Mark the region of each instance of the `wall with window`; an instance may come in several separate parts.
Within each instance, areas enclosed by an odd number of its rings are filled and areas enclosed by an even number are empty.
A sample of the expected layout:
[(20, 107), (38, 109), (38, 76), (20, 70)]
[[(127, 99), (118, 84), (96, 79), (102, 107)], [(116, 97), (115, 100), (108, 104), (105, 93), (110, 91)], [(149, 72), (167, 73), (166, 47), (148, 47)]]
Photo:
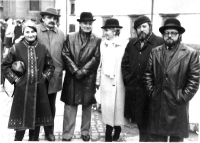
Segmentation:
[[(110, 16), (119, 20), (120, 24), (123, 28), (121, 31), (121, 37), (128, 39), (136, 36), (135, 30), (133, 28), (135, 19), (140, 15), (147, 15), (151, 20), (151, 4), (152, 0), (123, 0), (125, 1), (119, 0), (66, 0), (67, 4), (67, 8), (63, 1), (56, 0), (56, 5), (60, 5), (61, 12), (65, 11), (67, 13), (63, 13), (60, 20), (64, 19), (66, 26), (66, 33), (71, 33), (79, 30), (79, 24), (77, 20), (82, 12), (86, 11), (87, 12), (92, 12), (96, 20), (93, 24), (93, 31), (96, 35), (103, 36), (103, 31), (101, 28), (104, 23), (105, 19)], [(192, 26), (192, 20), (194, 25), (200, 25), (200, 13), (199, 9), (200, 1), (198, 0), (180, 0), (164, 0), (154, 0), (153, 28), (153, 32), (157, 35), (162, 36), (159, 31), (159, 27), (161, 27), (166, 19), (171, 16), (174, 16), (181, 21), (181, 24), (185, 27), (186, 31), (183, 36), (183, 42), (188, 43), (200, 43), (198, 39), (200, 39), (200, 27)], [(62, 21), (61, 24), (62, 26)]]
[(24, 20), (30, 19), (32, 18), (37, 20), (39, 23), (40, 19), (40, 15), (39, 12), (47, 7), (54, 7), (55, 5), (55, 0), (8, 0), (4, 0), (3, 3), (3, 5), (2, 18), (6, 18), (21, 19), (26, 19)]

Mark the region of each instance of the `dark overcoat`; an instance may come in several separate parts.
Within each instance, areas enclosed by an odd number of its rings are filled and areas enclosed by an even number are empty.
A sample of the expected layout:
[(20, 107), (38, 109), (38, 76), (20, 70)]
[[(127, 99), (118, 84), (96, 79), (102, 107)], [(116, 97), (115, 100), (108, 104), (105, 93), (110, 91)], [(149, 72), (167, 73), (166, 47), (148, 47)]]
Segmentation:
[(129, 41), (125, 50), (125, 53), (122, 60), (122, 69), (123, 79), (125, 86), (125, 117), (133, 119), (132, 120), (132, 121), (137, 123), (138, 124), (143, 124), (148, 122), (147, 118), (148, 116), (148, 107), (149, 97), (148, 93), (145, 89), (142, 79), (146, 66), (150, 53), (153, 48), (163, 44), (163, 38), (159, 37), (152, 33), (151, 37), (149, 38), (147, 42), (143, 47), (141, 50), (140, 45), (140, 44), (137, 38), (134, 38)]
[[(81, 41), (81, 37), (80, 32), (78, 32), (67, 36), (66, 40), (64, 44), (62, 52), (62, 56), (64, 64), (66, 70), (63, 87), (61, 97), (61, 101), (69, 105), (76, 105), (80, 104), (85, 105), (89, 105), (97, 102), (95, 101), (94, 95), (96, 91), (95, 87), (97, 70), (98, 67), (100, 62), (100, 45), (101, 39), (96, 37), (94, 34), (91, 34), (89, 38), (85, 43)], [(81, 70), (84, 75), (83, 79), (79, 80), (75, 80), (75, 73), (77, 70)]]
[(188, 137), (189, 125), (189, 115), (188, 110), (189, 106), (189, 102), (193, 97), (197, 91), (199, 87), (200, 70), (199, 57), (197, 51), (183, 44), (180, 44), (172, 59), (167, 67), (164, 66), (163, 50), (165, 47), (164, 45), (154, 48), (148, 61), (148, 62), (144, 77), (144, 81), (146, 85), (149, 92), (152, 92), (150, 104), (150, 119), (149, 128), (151, 133), (167, 136), (178, 136), (184, 138)]
[[(53, 61), (47, 49), (44, 45), (38, 43), (37, 41), (31, 46), (27, 43), (24, 40), (19, 43), (14, 45), (10, 50), (8, 54), (3, 61), (1, 67), (3, 72), (5, 76), (11, 84), (15, 84), (14, 96), (8, 125), (8, 128), (15, 129), (22, 129), (20, 130), (29, 129), (33, 129), (37, 126), (43, 126), (52, 125), (53, 121), (50, 108), (47, 92), (47, 85), (45, 80), (49, 81), (52, 76), (54, 69)], [(12, 71), (11, 66), (14, 61), (22, 61), (25, 66), (25, 72), (20, 78), (19, 82), (15, 83), (15, 80), (19, 77), (16, 73)]]

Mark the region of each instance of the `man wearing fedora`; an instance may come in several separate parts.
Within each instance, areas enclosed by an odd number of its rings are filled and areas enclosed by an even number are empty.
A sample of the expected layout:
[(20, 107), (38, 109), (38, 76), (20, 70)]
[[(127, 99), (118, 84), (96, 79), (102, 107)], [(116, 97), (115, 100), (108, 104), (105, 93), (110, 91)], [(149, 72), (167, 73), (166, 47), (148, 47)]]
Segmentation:
[(152, 50), (150, 57), (148, 61), (144, 76), (144, 81), (148, 91), (151, 93), (150, 112), (149, 132), (151, 133), (151, 141), (160, 142), (167, 142), (169, 136), (169, 142), (183, 142), (183, 138), (187, 138), (189, 129), (189, 118), (188, 114), (189, 110), (189, 102), (193, 97), (197, 91), (199, 87), (200, 72), (199, 57), (197, 51), (181, 43), (182, 35), (185, 31), (185, 30), (181, 25), (180, 21), (174, 18), (170, 18), (165, 21), (164, 26), (160, 27), (159, 30), (163, 37), (165, 43), (163, 45), (159, 46)]
[[(62, 79), (63, 63), (61, 55), (63, 45), (65, 38), (64, 33), (59, 29), (56, 26), (57, 21), (60, 16), (55, 8), (46, 8), (45, 10), (40, 12), (42, 19), (43, 22), (37, 26), (38, 41), (46, 46), (50, 53), (53, 59), (54, 67), (55, 65), (55, 70), (52, 78), (49, 83), (48, 91), (48, 95), (53, 119), (55, 118), (55, 113), (56, 109), (55, 105), (57, 92), (61, 90), (62, 88)], [(55, 141), (54, 130), (54, 125), (50, 126), (45, 126), (44, 128), (45, 132), (45, 136), (48, 141)]]
[(95, 87), (96, 78), (97, 70), (100, 60), (100, 45), (101, 39), (95, 36), (92, 32), (92, 25), (94, 20), (92, 13), (88, 12), (82, 12), (79, 19), (76, 20), (79, 22), (80, 27), (79, 31), (67, 36), (66, 40), (63, 47), (62, 54), (64, 64), (66, 68), (66, 72), (62, 91), (61, 95), (61, 99), (65, 104), (64, 110), (63, 133), (63, 141), (70, 141), (72, 138), (74, 133), (76, 117), (78, 105), (82, 105), (82, 115), (81, 132), (81, 136), (84, 142), (90, 140), (89, 132), (91, 124), (91, 110), (92, 104), (96, 103), (94, 96), (96, 90)]
[(148, 112), (149, 98), (148, 93), (145, 89), (142, 79), (144, 72), (150, 53), (152, 49), (158, 46), (163, 44), (163, 42), (162, 38), (155, 35), (152, 31), (152, 25), (150, 19), (146, 16), (139, 16), (134, 23), (134, 28), (136, 31), (137, 37), (131, 39), (127, 45), (122, 61), (122, 69), (123, 79), (125, 86), (125, 113), (124, 113), (126, 118), (131, 119), (131, 121), (137, 124), (139, 131), (139, 141), (144, 142), (149, 141), (147, 130), (148, 120)]

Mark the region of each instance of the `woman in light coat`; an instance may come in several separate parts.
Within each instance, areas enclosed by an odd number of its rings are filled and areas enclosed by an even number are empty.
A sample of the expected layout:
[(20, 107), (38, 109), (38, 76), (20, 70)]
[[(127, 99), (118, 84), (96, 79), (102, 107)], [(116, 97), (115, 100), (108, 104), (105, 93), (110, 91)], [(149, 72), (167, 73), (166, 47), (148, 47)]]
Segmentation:
[[(102, 109), (102, 120), (104, 124), (106, 124), (105, 142), (106, 141), (116, 141), (119, 139), (121, 131), (121, 125), (125, 125), (126, 124), (126, 120), (124, 117), (124, 107), (125, 89), (122, 77), (121, 67), (121, 63), (125, 48), (128, 41), (123, 41), (119, 39), (120, 29), (122, 28), (119, 24), (119, 20), (111, 18), (113, 19), (108, 19), (105, 24), (105, 26), (101, 27), (101, 28), (105, 30), (105, 38), (101, 43), (100, 49), (101, 53), (101, 62), (98, 69), (96, 84), (98, 90), (99, 86), (100, 88), (101, 105)], [(114, 127), (114, 134), (112, 137), (112, 133)]]

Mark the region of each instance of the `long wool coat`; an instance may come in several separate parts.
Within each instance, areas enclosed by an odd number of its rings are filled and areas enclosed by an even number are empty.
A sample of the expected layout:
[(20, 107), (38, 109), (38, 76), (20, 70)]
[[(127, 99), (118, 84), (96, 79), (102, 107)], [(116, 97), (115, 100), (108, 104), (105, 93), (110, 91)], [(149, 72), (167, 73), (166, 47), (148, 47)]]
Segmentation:
[(52, 57), (55, 68), (55, 70), (51, 79), (50, 84), (49, 82), (48, 94), (55, 93), (61, 90), (62, 90), (62, 86), (63, 68), (63, 63), (61, 54), (63, 45), (65, 38), (64, 33), (59, 29), (55, 27), (53, 30), (48, 30), (44, 24), (42, 23), (38, 25), (37, 26), (37, 33), (38, 41), (42, 44), (46, 46), (50, 53), (51, 57)]
[(111, 78), (107, 75), (105, 73), (106, 68), (110, 68), (105, 66), (106, 63), (108, 59), (106, 61), (105, 55), (108, 54), (108, 51), (111, 45), (107, 45), (106, 41), (102, 42), (100, 47), (101, 55), (101, 62), (98, 69), (97, 79), (96, 84), (101, 86), (100, 87), (101, 106), (102, 110), (102, 120), (104, 124), (107, 124), (113, 126), (117, 126), (126, 124), (126, 120), (124, 116), (124, 110), (125, 94), (125, 90), (121, 69), (121, 63), (125, 48), (128, 41), (122, 41), (118, 39), (118, 40), (115, 41), (114, 47), (115, 47), (111, 54), (116, 54), (116, 58), (114, 70), (114, 78)]
[[(65, 66), (66, 72), (62, 91), (61, 96), (61, 102), (62, 100), (65, 104), (72, 105), (90, 105), (96, 103), (96, 101), (94, 97), (95, 91), (96, 93), (95, 86), (97, 70), (100, 60), (100, 48), (99, 50), (101, 39), (92, 34), (89, 37), (86, 41), (82, 43), (81, 37), (81, 33), (79, 31), (68, 36), (67, 37), (63, 47), (62, 53), (63, 61)], [(80, 80), (76, 80), (75, 77), (75, 73), (77, 70), (81, 70), (84, 75), (84, 77)]]
[(150, 104), (150, 119), (149, 128), (151, 133), (167, 136), (178, 136), (184, 138), (188, 137), (189, 125), (189, 114), (188, 110), (189, 106), (189, 102), (193, 97), (197, 91), (199, 87), (200, 71), (199, 57), (197, 51), (183, 44), (180, 44), (172, 59), (167, 67), (164, 66), (163, 49), (166, 47), (163, 45), (153, 49), (150, 57), (145, 71), (144, 82), (146, 83), (148, 91), (152, 92)]
[(125, 50), (125, 53), (122, 60), (122, 69), (123, 79), (125, 86), (126, 90), (125, 97), (125, 117), (127, 118), (131, 118), (133, 122), (135, 122), (138, 124), (148, 124), (148, 112), (149, 96), (147, 90), (146, 90), (142, 79), (150, 53), (152, 49), (163, 44), (163, 38), (156, 36), (153, 32), (151, 36), (148, 40), (146, 44), (145, 43), (142, 49), (140, 48), (140, 44), (137, 38), (134, 38), (129, 41)]
[[(50, 108), (47, 92), (47, 88), (46, 79), (49, 81), (53, 74), (54, 68), (53, 62), (51, 57), (48, 51), (45, 46), (40, 44), (37, 42), (30, 46), (24, 40), (19, 43), (14, 45), (10, 50), (8, 54), (3, 61), (1, 67), (5, 77), (8, 79), (11, 84), (15, 84), (14, 96), (10, 116), (8, 126), (8, 128), (15, 129), (33, 129), (37, 126), (43, 126), (52, 125), (53, 121)], [(19, 82), (15, 83), (15, 81), (18, 77), (18, 75), (12, 71), (11, 66), (14, 61), (22, 61), (25, 66), (25, 73), (21, 77)]]

